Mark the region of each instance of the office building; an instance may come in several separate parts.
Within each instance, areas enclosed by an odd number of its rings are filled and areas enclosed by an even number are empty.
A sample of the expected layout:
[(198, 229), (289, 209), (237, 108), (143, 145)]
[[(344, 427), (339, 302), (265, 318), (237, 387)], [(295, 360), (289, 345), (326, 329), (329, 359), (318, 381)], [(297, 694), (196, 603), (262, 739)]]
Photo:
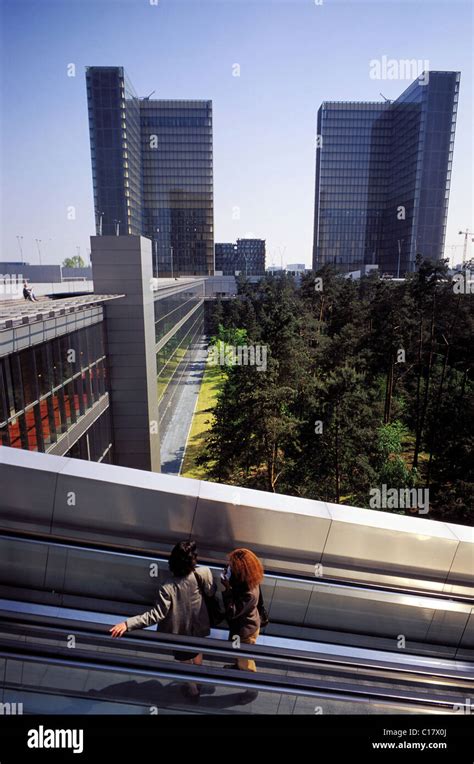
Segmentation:
[(152, 240), (154, 276), (162, 277), (212, 275), (214, 271), (212, 107), (210, 100), (160, 100), (138, 97), (122, 67), (88, 67), (86, 73), (95, 210), (97, 235), (142, 235)]
[(265, 240), (259, 239), (237, 239), (237, 243), (216, 243), (215, 248), (215, 266), (216, 274), (227, 276), (243, 275), (248, 276), (260, 276), (265, 274), (265, 257), (266, 251)]
[(107, 462), (113, 462), (112, 435), (110, 415), (109, 377), (104, 328), (104, 305), (115, 296), (93, 295), (53, 301), (45, 304), (26, 303), (19, 308), (15, 302), (0, 310), (0, 444), (11, 447)]
[(217, 243), (216, 241), (215, 248), (215, 274), (218, 275), (226, 276), (230, 275), (235, 276), (237, 249), (237, 244), (228, 242)]
[(154, 279), (152, 275), (152, 242), (137, 236), (98, 236), (90, 238), (94, 292), (86, 295), (55, 299), (42, 298), (37, 302), (10, 300), (0, 305), (0, 444), (12, 447), (115, 464), (159, 472), (161, 463), (160, 444), (179, 406), (180, 397), (204, 330), (205, 278)]
[(415, 270), (416, 253), (437, 261), (443, 257), (460, 77), (459, 72), (440, 72), (430, 71), (411, 84), (398, 99), (392, 102), (324, 102), (318, 111), (313, 256), (313, 269), (330, 263), (343, 272), (353, 271), (370, 264), (377, 264), (381, 273), (402, 276)]

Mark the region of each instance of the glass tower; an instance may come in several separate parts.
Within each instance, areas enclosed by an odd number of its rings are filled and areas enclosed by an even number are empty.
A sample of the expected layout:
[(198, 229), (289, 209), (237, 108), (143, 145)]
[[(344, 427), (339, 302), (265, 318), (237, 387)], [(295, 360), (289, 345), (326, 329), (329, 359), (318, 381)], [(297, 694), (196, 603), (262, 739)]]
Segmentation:
[(162, 101), (143, 99), (140, 103), (142, 169), (143, 179), (143, 191), (144, 235), (153, 240), (154, 269), (160, 276), (180, 274), (187, 275), (212, 275), (214, 271), (213, 214), (212, 101)]
[(317, 133), (315, 210), (313, 252), (313, 269), (332, 263), (342, 272), (356, 270), (368, 264), (378, 264), (379, 271), (401, 276), (415, 269), (416, 253), (436, 260), (443, 256), (460, 75), (456, 72), (432, 72), (413, 82), (395, 102), (324, 102), (318, 112)]
[(234, 276), (236, 272), (246, 276), (257, 276), (265, 274), (265, 263), (266, 247), (265, 240), (259, 239), (238, 239), (236, 244), (232, 243), (215, 243), (215, 264), (216, 272), (222, 272), (223, 275), (230, 275)]
[(96, 226), (96, 235), (142, 235), (152, 239), (154, 274), (161, 277), (210, 275), (214, 274), (212, 101), (153, 100), (149, 98), (138, 98), (122, 67), (88, 67), (86, 71)]
[(87, 67), (86, 74), (94, 199), (97, 235), (139, 235), (143, 233), (142, 207), (142, 175), (141, 170), (139, 101), (122, 67)]

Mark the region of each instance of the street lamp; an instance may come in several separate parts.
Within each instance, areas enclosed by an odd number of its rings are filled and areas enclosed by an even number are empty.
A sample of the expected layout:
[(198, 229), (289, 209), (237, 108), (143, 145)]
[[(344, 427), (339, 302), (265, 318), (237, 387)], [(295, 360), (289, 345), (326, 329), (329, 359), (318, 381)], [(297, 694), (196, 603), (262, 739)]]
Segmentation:
[(174, 278), (174, 273), (173, 256), (173, 246), (170, 247), (171, 251), (171, 278)]
[(103, 220), (104, 212), (100, 212), (98, 213), (99, 219), (99, 236), (102, 236), (103, 226)]
[(116, 230), (116, 236), (119, 236), (120, 226), (121, 221), (119, 220), (115, 220), (112, 222), (114, 222)]

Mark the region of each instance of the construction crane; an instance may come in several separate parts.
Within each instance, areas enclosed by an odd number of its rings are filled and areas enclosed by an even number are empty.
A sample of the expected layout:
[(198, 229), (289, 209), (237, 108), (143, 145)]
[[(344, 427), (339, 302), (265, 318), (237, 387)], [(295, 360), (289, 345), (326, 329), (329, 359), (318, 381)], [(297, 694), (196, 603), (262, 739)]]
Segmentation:
[[(464, 235), (464, 244), (463, 248), (462, 265), (464, 266), (466, 261), (467, 249), (468, 240), (469, 236), (473, 236), (474, 232), (469, 230), (469, 229), (464, 230), (466, 231), (459, 231), (459, 235)], [(474, 242), (474, 237), (470, 240)]]

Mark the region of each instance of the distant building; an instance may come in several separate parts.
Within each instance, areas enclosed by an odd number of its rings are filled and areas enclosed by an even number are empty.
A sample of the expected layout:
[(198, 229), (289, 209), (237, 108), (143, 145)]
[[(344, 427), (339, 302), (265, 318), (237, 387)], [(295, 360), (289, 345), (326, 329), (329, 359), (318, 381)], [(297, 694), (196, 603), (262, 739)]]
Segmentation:
[(47, 264), (30, 264), (25, 262), (11, 261), (0, 262), (0, 280), (2, 276), (9, 276), (13, 279), (20, 281), (26, 280), (35, 283), (58, 283), (66, 281), (86, 281), (92, 279), (92, 268), (89, 266), (75, 268), (65, 267), (58, 264), (49, 265)]
[(417, 253), (435, 260), (441, 259), (443, 255), (460, 78), (460, 72), (429, 71), (412, 83), (397, 100), (381, 102), (323, 102), (318, 112), (317, 133), (313, 265), (315, 270), (328, 263), (343, 272), (355, 271), (368, 264), (377, 264), (381, 272), (403, 275), (414, 270)]
[(294, 264), (289, 264), (285, 267), (287, 272), (292, 274), (293, 275), (301, 275), (305, 272), (306, 268), (305, 264), (298, 263)]
[(214, 271), (212, 107), (210, 100), (160, 100), (138, 97), (122, 67), (92, 67), (87, 68), (86, 73), (96, 224), (96, 235), (143, 235), (153, 241), (153, 275), (163, 277), (212, 275)]
[(266, 249), (265, 240), (259, 239), (238, 239), (236, 244), (232, 243), (216, 243), (215, 248), (215, 266), (216, 274), (227, 276), (241, 274), (247, 276), (260, 276), (265, 274), (265, 259)]
[(233, 243), (215, 243), (215, 274), (221, 276), (235, 275), (236, 259), (237, 245)]

